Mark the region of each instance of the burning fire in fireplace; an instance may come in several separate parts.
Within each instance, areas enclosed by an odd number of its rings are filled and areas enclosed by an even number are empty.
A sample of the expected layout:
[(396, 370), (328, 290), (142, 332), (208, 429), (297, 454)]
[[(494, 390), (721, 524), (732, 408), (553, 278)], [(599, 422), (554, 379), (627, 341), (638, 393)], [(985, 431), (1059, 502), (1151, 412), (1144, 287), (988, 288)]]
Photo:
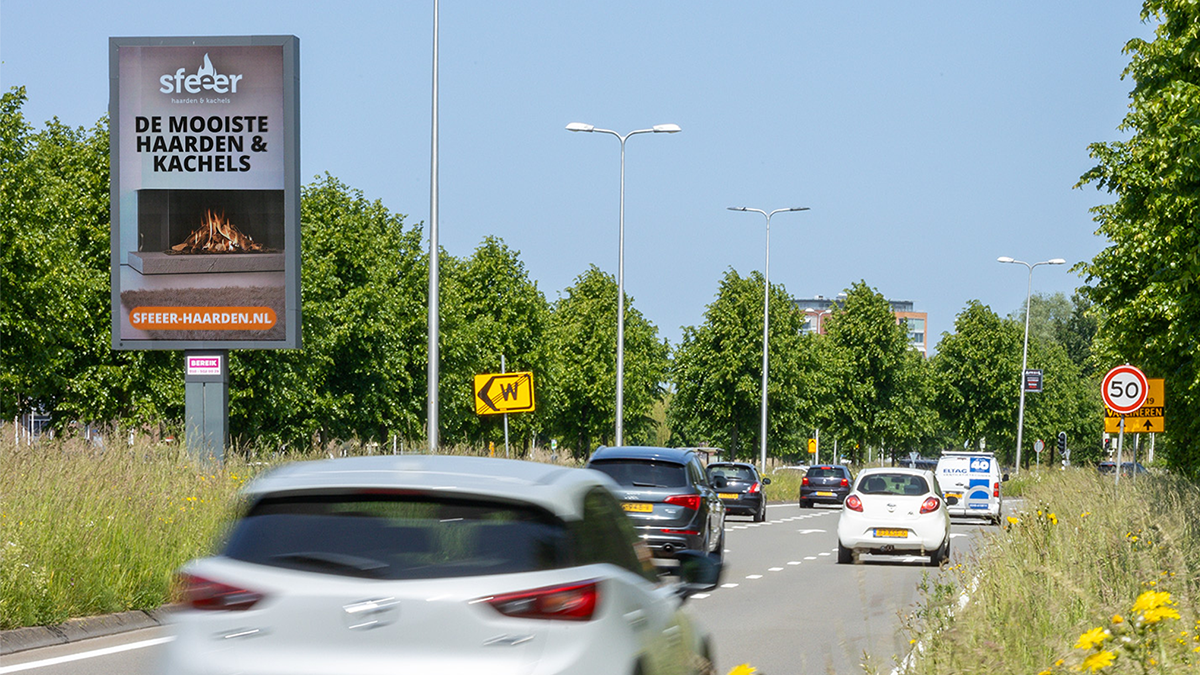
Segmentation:
[(243, 233), (229, 220), (222, 214), (216, 214), (206, 209), (206, 214), (199, 227), (188, 236), (184, 242), (171, 247), (167, 253), (174, 254), (250, 253), (262, 253), (273, 251), (255, 242), (252, 237)]

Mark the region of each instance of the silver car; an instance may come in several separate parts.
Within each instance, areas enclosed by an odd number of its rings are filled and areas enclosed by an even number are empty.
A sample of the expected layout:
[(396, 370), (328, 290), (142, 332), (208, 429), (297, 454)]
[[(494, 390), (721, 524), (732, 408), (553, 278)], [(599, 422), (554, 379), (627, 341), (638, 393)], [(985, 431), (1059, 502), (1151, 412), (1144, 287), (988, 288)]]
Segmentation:
[(680, 610), (688, 594), (716, 587), (721, 563), (699, 552), (682, 555), (678, 583), (662, 583), (612, 492), (616, 485), (598, 472), (507, 460), (446, 456), (384, 456), (297, 463), (269, 472), (245, 488), (245, 511), (233, 524), (218, 555), (188, 563), (178, 574), (184, 601), (172, 617), (176, 636), (166, 649), (165, 672), (171, 675), (233, 673), (261, 674), (506, 673), (714, 673), (708, 637)]

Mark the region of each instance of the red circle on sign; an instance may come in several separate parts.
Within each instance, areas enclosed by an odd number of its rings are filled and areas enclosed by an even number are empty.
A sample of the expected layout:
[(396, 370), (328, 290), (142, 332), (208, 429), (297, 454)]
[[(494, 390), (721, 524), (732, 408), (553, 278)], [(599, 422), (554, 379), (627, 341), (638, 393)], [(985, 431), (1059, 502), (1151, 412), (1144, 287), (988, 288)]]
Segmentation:
[(1112, 410), (1121, 415), (1129, 414), (1141, 408), (1148, 396), (1148, 380), (1141, 370), (1131, 365), (1122, 365), (1114, 368), (1107, 373), (1102, 382), (1102, 397), (1105, 404)]

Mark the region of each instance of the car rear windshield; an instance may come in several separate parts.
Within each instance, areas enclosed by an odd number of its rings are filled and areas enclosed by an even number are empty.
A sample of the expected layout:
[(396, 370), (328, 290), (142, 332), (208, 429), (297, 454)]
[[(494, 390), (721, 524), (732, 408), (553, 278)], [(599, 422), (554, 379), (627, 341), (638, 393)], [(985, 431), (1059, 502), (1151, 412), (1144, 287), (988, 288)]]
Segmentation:
[(539, 509), (508, 504), (448, 498), (438, 495), (387, 493), (290, 496), (262, 499), (232, 528), (223, 555), (251, 563), (346, 576), (396, 580), (456, 577), (510, 573), (560, 568), (571, 565), (572, 538), (565, 523)]
[(838, 478), (844, 478), (845, 476), (841, 467), (811, 467), (808, 471), (807, 476), (811, 478), (825, 478), (829, 477)]
[(709, 473), (712, 477), (721, 476), (729, 480), (751, 482), (755, 480), (755, 474), (753, 470), (747, 467), (729, 466), (710, 466)]
[(588, 466), (606, 474), (620, 485), (630, 487), (686, 487), (688, 483), (685, 467), (680, 464), (655, 460), (621, 459), (592, 461)]
[(879, 473), (859, 478), (858, 491), (865, 494), (893, 495), (897, 496), (910, 495), (922, 495), (929, 492), (928, 484), (924, 477), (906, 474)]

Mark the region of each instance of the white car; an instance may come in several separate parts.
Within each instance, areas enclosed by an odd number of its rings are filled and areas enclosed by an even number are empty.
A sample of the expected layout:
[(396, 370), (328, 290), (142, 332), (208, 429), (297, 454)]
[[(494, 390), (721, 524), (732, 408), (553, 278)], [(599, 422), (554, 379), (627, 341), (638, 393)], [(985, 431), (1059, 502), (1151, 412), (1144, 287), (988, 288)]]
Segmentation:
[(902, 468), (869, 468), (861, 471), (850, 494), (845, 499), (838, 523), (838, 563), (852, 563), (860, 553), (885, 554), (909, 553), (930, 556), (930, 566), (938, 566), (950, 558), (950, 519), (941, 490), (933, 473), (925, 470)]
[(292, 464), (266, 474), (245, 488), (246, 511), (234, 523), (218, 555), (190, 562), (179, 573), (184, 602), (172, 616), (176, 637), (166, 648), (164, 671), (171, 675), (231, 673), (302, 675), (412, 673), (467, 674), (617, 673), (672, 674), (714, 672), (709, 639), (680, 609), (689, 593), (716, 588), (721, 563), (701, 553), (682, 554), (678, 584), (661, 582), (612, 491), (616, 485), (599, 472), (508, 460), (447, 456), (377, 456)]

